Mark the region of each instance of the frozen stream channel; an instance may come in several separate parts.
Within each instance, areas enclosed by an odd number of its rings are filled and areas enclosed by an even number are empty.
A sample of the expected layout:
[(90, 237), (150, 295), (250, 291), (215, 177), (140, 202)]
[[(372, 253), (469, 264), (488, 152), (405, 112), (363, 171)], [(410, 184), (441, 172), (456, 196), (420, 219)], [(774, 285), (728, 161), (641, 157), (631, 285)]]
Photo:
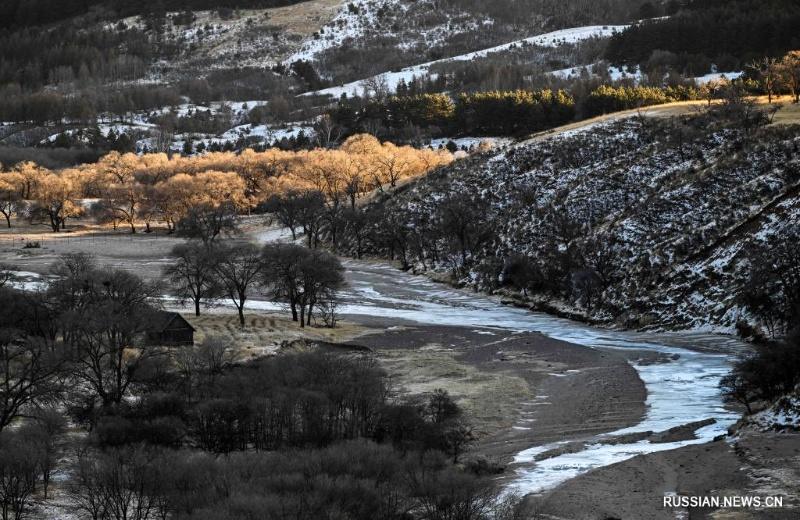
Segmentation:
[[(379, 318), (402, 320), (433, 325), (490, 327), (516, 331), (537, 331), (552, 338), (590, 347), (655, 351), (671, 357), (670, 362), (634, 366), (648, 389), (647, 412), (643, 421), (636, 426), (586, 439), (582, 450), (535, 461), (536, 456), (557, 447), (559, 443), (534, 447), (518, 453), (515, 458), (516, 475), (508, 489), (523, 494), (543, 491), (590, 470), (625, 460), (637, 455), (672, 449), (687, 445), (705, 443), (722, 434), (738, 419), (739, 415), (725, 409), (718, 388), (719, 379), (728, 372), (733, 353), (742, 347), (736, 340), (713, 335), (687, 334), (675, 335), (609, 331), (590, 327), (571, 321), (504, 305), (489, 297), (444, 286), (426, 278), (402, 272), (387, 264), (345, 260), (349, 285), (344, 291), (340, 313), (355, 321)], [(711, 418), (717, 422), (696, 431), (696, 439), (678, 442), (652, 443), (647, 440), (627, 442), (614, 439), (621, 435), (650, 431), (657, 432)], [(272, 307), (271, 303), (255, 301), (253, 307)], [(270, 235), (266, 241), (278, 239)]]

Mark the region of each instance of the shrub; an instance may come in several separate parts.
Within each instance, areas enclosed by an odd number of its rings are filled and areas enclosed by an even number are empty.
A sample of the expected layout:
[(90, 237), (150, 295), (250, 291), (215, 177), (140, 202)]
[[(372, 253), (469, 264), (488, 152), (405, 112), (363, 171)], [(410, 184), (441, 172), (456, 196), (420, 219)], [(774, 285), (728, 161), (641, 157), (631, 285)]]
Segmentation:
[(800, 382), (800, 335), (796, 334), (782, 342), (774, 342), (757, 346), (752, 353), (742, 357), (735, 363), (732, 373), (721, 380), (721, 388), (728, 399), (744, 404), (750, 413), (752, 403), (763, 401), (771, 402), (780, 397), (793, 391)]

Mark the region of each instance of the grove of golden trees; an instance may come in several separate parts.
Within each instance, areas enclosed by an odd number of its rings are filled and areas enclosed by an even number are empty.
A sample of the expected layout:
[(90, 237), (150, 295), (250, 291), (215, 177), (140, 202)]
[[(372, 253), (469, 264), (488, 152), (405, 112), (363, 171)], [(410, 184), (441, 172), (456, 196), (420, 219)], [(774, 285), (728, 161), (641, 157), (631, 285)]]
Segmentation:
[(380, 142), (370, 135), (354, 135), (337, 150), (322, 149), (294, 152), (277, 150), (211, 153), (194, 157), (169, 157), (165, 154), (134, 155), (112, 152), (96, 163), (54, 172), (30, 162), (19, 163), (8, 171), (0, 169), (0, 210), (10, 228), (13, 215), (49, 225), (55, 233), (65, 228), (66, 220), (91, 213), (99, 222), (128, 227), (133, 234), (142, 227), (149, 232), (152, 223), (161, 222), (171, 231), (191, 212), (200, 208), (215, 209), (223, 207), (239, 213), (247, 212), (273, 196), (289, 192), (320, 191), (328, 200), (349, 201), (353, 207), (358, 198), (376, 189), (383, 190), (385, 186), (395, 187), (400, 180), (421, 175), (451, 162), (454, 157), (447, 151), (422, 150)]

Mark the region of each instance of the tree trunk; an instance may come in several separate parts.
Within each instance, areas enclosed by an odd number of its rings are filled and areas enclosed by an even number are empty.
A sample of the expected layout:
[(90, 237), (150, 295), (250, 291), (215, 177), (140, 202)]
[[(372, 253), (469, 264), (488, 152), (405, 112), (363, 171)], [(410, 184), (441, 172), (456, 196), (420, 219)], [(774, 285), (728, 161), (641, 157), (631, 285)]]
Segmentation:
[(240, 306), (237, 307), (238, 311), (240, 325), (241, 329), (245, 327), (245, 319), (243, 309), (244, 311), (244, 301), (242, 301)]
[(195, 303), (195, 315), (199, 317), (200, 315), (200, 298), (198, 297), (199, 298), (195, 298), (194, 305)]
[(305, 304), (301, 302), (300, 309), (300, 322), (301, 328), (305, 328)]
[(10, 218), (10, 214), (4, 214), (5, 218), (7, 222), (7, 226), (10, 230), (11, 226), (12, 228)]

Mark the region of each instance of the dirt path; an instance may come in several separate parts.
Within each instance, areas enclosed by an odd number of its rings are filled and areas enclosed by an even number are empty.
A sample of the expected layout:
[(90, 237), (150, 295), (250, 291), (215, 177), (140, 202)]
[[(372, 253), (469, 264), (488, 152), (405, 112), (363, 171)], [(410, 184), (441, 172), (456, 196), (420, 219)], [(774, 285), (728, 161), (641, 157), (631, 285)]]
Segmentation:
[(707, 105), (706, 101), (686, 101), (622, 111), (603, 115), (579, 121), (537, 133), (522, 141), (518, 144), (529, 144), (544, 141), (552, 137), (571, 132), (585, 130), (600, 124), (620, 120), (639, 115), (647, 117), (668, 117), (692, 113)]
[[(708, 106), (707, 100), (697, 100), (671, 103), (622, 111), (603, 115), (557, 127), (552, 129), (537, 133), (517, 144), (529, 144), (543, 141), (555, 136), (561, 135), (570, 132), (585, 130), (597, 125), (609, 122), (616, 121), (636, 116), (664, 118), (692, 114), (697, 112)], [(773, 98), (773, 103), (782, 107), (776, 114), (772, 124), (800, 124), (800, 105), (794, 104), (789, 96)], [(767, 105), (766, 95), (755, 98), (758, 104)]]

